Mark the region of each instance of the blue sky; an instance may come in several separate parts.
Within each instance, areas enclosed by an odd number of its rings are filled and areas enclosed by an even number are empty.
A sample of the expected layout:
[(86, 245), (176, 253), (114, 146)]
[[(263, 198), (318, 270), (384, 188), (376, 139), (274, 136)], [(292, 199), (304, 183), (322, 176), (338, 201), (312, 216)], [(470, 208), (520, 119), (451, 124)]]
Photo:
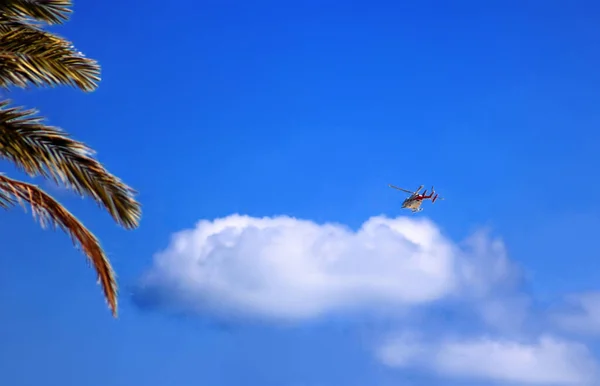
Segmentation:
[[(48, 119), (93, 147), (107, 167), (139, 191), (144, 210), (141, 227), (132, 233), (119, 228), (92, 202), (40, 182), (100, 237), (120, 278), (120, 318), (113, 321), (85, 260), (60, 232), (44, 231), (18, 209), (2, 215), (3, 252), (0, 258), (0, 373), (4, 382), (14, 386), (40, 385), (259, 385), (264, 386), (381, 385), (594, 384), (600, 346), (595, 345), (600, 319), (600, 272), (595, 265), (600, 249), (596, 235), (600, 222), (598, 166), (600, 77), (598, 6), (589, 1), (558, 2), (475, 1), (431, 2), (253, 1), (187, 1), (172, 4), (136, 0), (127, 2), (76, 2), (71, 22), (54, 29), (103, 66), (102, 84), (92, 95), (69, 89), (16, 92), (11, 96), (16, 104), (39, 108)], [(386, 187), (388, 182), (409, 188), (433, 185), (447, 199), (415, 216), (400, 211), (402, 195)], [(199, 282), (207, 274), (197, 261), (206, 258), (220, 282)], [(511, 364), (500, 376), (489, 363)], [(477, 248), (461, 243), (474, 232)], [(460, 353), (472, 359), (470, 367), (456, 360)], [(216, 249), (207, 256), (194, 245)], [(572, 306), (587, 299), (587, 310)], [(218, 223), (238, 230), (227, 234)], [(407, 263), (410, 257), (429, 263)], [(493, 242), (501, 238), (505, 252)], [(531, 360), (518, 360), (525, 351)]]

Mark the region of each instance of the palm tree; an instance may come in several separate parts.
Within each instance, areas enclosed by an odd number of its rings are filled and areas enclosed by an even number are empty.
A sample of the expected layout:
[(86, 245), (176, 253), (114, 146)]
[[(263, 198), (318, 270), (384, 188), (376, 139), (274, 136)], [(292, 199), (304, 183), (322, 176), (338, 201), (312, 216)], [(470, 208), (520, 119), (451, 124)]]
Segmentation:
[[(105, 169), (103, 165), (93, 158), (93, 151), (84, 144), (73, 139), (66, 133), (58, 128), (46, 125), (36, 111), (19, 107), (9, 107), (10, 101), (0, 101), (0, 157), (11, 162), (30, 176), (40, 176), (61, 184), (84, 196), (91, 196), (98, 204), (106, 209), (117, 223), (127, 229), (132, 229), (138, 226), (141, 215), (141, 205), (134, 199), (135, 191)], [(0, 86), (5, 89), (14, 86), (18, 87), (67, 85), (76, 87), (86, 92), (94, 91), (99, 81), (100, 68), (96, 61), (87, 58), (73, 47), (72, 43), (61, 37), (43, 30), (41, 24), (63, 24), (71, 13), (71, 0), (0, 0)], [(0, 174), (0, 207), (9, 208), (19, 204), (29, 204), (44, 227), (48, 224), (61, 228), (70, 235), (76, 247), (80, 247), (95, 269), (106, 299), (114, 317), (117, 317), (117, 286), (114, 272), (108, 259), (95, 236), (74, 216), (58, 202), (36, 185), (16, 180)]]

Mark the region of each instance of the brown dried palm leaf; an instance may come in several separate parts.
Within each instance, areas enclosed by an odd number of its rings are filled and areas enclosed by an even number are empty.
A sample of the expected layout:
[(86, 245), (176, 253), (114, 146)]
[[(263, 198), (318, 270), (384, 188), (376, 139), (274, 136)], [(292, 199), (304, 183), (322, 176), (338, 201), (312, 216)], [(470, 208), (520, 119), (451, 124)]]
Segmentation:
[(98, 280), (102, 287), (105, 297), (114, 316), (117, 317), (117, 286), (114, 272), (108, 259), (104, 253), (98, 241), (92, 233), (88, 231), (84, 225), (56, 200), (35, 185), (12, 179), (0, 174), (0, 207), (6, 208), (13, 207), (18, 203), (22, 204), (27, 203), (31, 206), (34, 217), (38, 218), (42, 226), (52, 225), (54, 228), (59, 227), (71, 236), (72, 240), (77, 247), (81, 248), (98, 274)]
[(0, 0), (0, 14), (15, 18), (30, 18), (52, 24), (61, 24), (66, 21), (72, 12), (71, 8), (72, 4), (72, 0)]
[(91, 157), (95, 153), (83, 143), (70, 138), (68, 134), (55, 127), (44, 125), (36, 110), (24, 110), (19, 107), (7, 108), (9, 101), (1, 101), (0, 106), (0, 156), (12, 162), (31, 176), (39, 175), (65, 185), (81, 195), (90, 195), (101, 205), (106, 208), (116, 222), (128, 229), (138, 227), (141, 216), (141, 205), (133, 198), (137, 192), (106, 170), (102, 164)]
[(64, 85), (77, 87), (86, 92), (95, 90), (100, 80), (100, 66), (95, 60), (87, 58), (81, 53), (76, 50), (71, 42), (57, 35), (42, 30), (30, 24), (4, 17), (0, 15), (0, 86), (6, 88), (12, 85), (19, 87), (36, 86), (53, 86)]

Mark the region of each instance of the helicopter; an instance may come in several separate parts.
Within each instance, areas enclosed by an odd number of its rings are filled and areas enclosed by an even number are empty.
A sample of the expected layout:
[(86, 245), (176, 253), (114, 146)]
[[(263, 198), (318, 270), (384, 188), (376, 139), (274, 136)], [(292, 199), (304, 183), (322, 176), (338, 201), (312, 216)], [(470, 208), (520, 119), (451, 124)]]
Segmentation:
[[(407, 209), (411, 209), (412, 213), (422, 212), (421, 204), (426, 200), (431, 199), (433, 205), (438, 198), (438, 195), (435, 191), (433, 185), (431, 189), (431, 193), (427, 196), (427, 189), (421, 193), (418, 192), (425, 186), (423, 185), (419, 186), (417, 190), (413, 192), (409, 190), (405, 189), (389, 184), (389, 187), (405, 192), (410, 194), (410, 196), (404, 200), (401, 207)], [(444, 200), (444, 198), (439, 197), (440, 200)]]

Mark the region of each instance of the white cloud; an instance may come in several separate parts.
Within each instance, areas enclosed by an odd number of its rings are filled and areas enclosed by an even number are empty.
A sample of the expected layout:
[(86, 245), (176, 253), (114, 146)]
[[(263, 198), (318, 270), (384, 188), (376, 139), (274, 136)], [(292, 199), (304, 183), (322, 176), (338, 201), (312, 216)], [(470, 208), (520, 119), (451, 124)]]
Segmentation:
[[(527, 341), (524, 326), (530, 312), (530, 299), (518, 289), (519, 277), (517, 268), (508, 258), (503, 243), (484, 232), (477, 232), (463, 243), (456, 243), (446, 237), (434, 223), (421, 217), (371, 217), (356, 231), (338, 224), (321, 224), (285, 216), (258, 218), (233, 215), (211, 221), (201, 220), (194, 228), (176, 233), (167, 248), (155, 255), (153, 265), (141, 278), (135, 295), (152, 306), (220, 317), (241, 317), (275, 321), (299, 322), (330, 315), (361, 311), (365, 312), (390, 311), (412, 316), (401, 320), (405, 327), (414, 324), (421, 333), (428, 332), (427, 336), (450, 336), (454, 338), (434, 341), (406, 335), (385, 341), (378, 350), (379, 359), (390, 366), (428, 369), (448, 377), (529, 384), (562, 385), (583, 384), (595, 376), (595, 363), (584, 345), (545, 336), (535, 342)], [(489, 334), (513, 339), (487, 339), (471, 340), (457, 337)]]
[(568, 296), (566, 299), (566, 309), (560, 312), (554, 313), (554, 319), (557, 324), (564, 329), (576, 333), (591, 335), (600, 335), (600, 292), (588, 292)]
[(199, 221), (195, 228), (176, 233), (167, 249), (155, 255), (153, 268), (142, 278), (142, 292), (160, 293), (170, 298), (170, 305), (192, 312), (217, 312), (254, 317), (295, 321), (338, 312), (383, 308), (398, 308), (423, 305), (452, 296), (484, 297), (490, 292), (490, 286), (496, 286), (511, 273), (502, 243), (491, 239), (484, 233), (475, 235), (461, 248), (443, 235), (433, 223), (424, 219), (372, 217), (356, 232), (337, 224), (322, 224), (286, 217), (261, 218), (233, 215), (212, 221)]
[(390, 339), (381, 346), (378, 352), (380, 359), (389, 366), (398, 368), (413, 367), (433, 371), (439, 375), (460, 379), (482, 380), (525, 385), (592, 385), (596, 378), (597, 370), (596, 364), (590, 351), (581, 344), (567, 341), (548, 336), (544, 336), (534, 342), (527, 343), (486, 338), (467, 340), (446, 339), (435, 342), (424, 342), (412, 335), (403, 335)]

